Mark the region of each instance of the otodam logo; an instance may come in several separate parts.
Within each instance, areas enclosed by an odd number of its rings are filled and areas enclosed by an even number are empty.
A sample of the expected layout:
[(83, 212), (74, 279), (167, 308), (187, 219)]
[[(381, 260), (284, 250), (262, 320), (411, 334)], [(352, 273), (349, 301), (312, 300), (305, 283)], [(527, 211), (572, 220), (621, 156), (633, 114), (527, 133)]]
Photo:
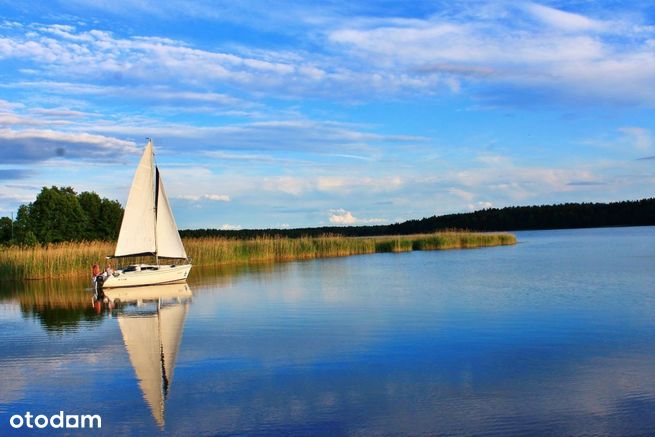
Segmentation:
[(46, 428), (61, 429), (94, 428), (102, 428), (102, 423), (101, 415), (96, 414), (92, 415), (90, 414), (76, 415), (66, 414), (62, 411), (51, 416), (40, 414), (35, 416), (29, 411), (23, 415), (15, 414), (9, 420), (11, 427), (15, 429), (28, 428), (35, 428), (42, 429)]

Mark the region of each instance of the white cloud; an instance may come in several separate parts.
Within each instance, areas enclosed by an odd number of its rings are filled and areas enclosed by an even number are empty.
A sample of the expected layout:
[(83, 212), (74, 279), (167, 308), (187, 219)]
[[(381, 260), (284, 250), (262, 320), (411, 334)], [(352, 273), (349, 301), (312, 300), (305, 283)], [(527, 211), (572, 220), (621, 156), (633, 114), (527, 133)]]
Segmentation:
[(206, 200), (208, 201), (227, 202), (231, 201), (231, 199), (228, 195), (222, 194), (205, 194), (201, 195), (183, 195), (173, 196), (173, 198), (184, 200), (192, 201), (196, 202)]
[(11, 111), (15, 109), (24, 107), (24, 104), (20, 103), (13, 102), (1, 99), (0, 100), (0, 111)]
[(570, 31), (603, 30), (607, 28), (607, 24), (600, 21), (591, 19), (585, 16), (578, 14), (564, 11), (535, 3), (528, 3), (523, 7), (531, 14), (542, 22), (555, 28)]
[(492, 202), (484, 201), (478, 201), (480, 202), (472, 203), (468, 204), (468, 208), (470, 211), (474, 211), (484, 209), (488, 209), (493, 207), (493, 206)]
[(378, 224), (387, 222), (387, 219), (377, 218), (364, 219), (356, 218), (350, 211), (341, 208), (337, 209), (329, 210), (329, 222), (333, 224), (340, 225), (367, 224)]
[(238, 230), (242, 229), (242, 226), (240, 225), (228, 224), (224, 224), (220, 226), (221, 231), (222, 230)]
[[(129, 38), (116, 37), (113, 33), (100, 30), (78, 30), (70, 26), (49, 26), (31, 25), (32, 31), (11, 37), (0, 38), (0, 58), (27, 59), (41, 67), (44, 74), (80, 78), (84, 79), (92, 75), (103, 75), (111, 77), (125, 78), (151, 84), (164, 84), (171, 80), (188, 84), (209, 83), (225, 83), (246, 84), (250, 87), (276, 87), (282, 85), (289, 76), (296, 81), (314, 83), (325, 75), (319, 67), (306, 60), (291, 61), (283, 55), (277, 56), (273, 52), (256, 58), (227, 52), (204, 50), (188, 46), (185, 42), (167, 38), (138, 36)], [(185, 93), (188, 99), (217, 100), (222, 103), (230, 103), (233, 98), (215, 93)]]
[(203, 196), (203, 199), (214, 201), (227, 202), (228, 202), (232, 199), (227, 195), (221, 194), (209, 194)]
[[(305, 154), (312, 153), (330, 155), (336, 150), (361, 156), (373, 156), (378, 153), (379, 148), (392, 144), (402, 144), (425, 143), (429, 139), (419, 136), (387, 135), (367, 131), (372, 127), (327, 120), (315, 120), (297, 117), (289, 120), (274, 120), (225, 124), (214, 126), (200, 126), (183, 123), (165, 122), (155, 119), (129, 119), (99, 123), (85, 125), (102, 134), (121, 135), (139, 135), (155, 137), (173, 137), (187, 143), (192, 139), (192, 147), (205, 149), (209, 155), (217, 158), (260, 161), (273, 160), (270, 156), (259, 153), (238, 157), (238, 151), (272, 152), (299, 151)], [(220, 148), (233, 151), (229, 152), (215, 151)]]
[[(393, 83), (401, 71), (407, 77), (406, 88), (438, 90), (437, 85), (450, 83), (450, 88), (456, 92), (466, 83), (497, 86), (484, 90), (494, 98), (512, 98), (516, 88), (538, 91), (548, 90), (549, 99), (563, 98), (584, 101), (636, 102), (655, 105), (655, 92), (650, 85), (655, 77), (655, 53), (652, 49), (655, 28), (640, 26), (636, 23), (603, 21), (529, 2), (524, 8), (499, 7), (495, 14), (468, 15), (464, 18), (437, 14), (426, 19), (400, 20), (394, 18), (370, 22), (350, 20), (328, 33), (328, 39), (367, 67), (372, 76), (378, 75)], [(525, 20), (527, 14), (544, 25), (535, 24), (533, 20)]]
[(343, 209), (330, 210), (329, 219), (330, 223), (341, 225), (350, 225), (356, 223), (357, 219), (352, 215), (352, 213)]
[(494, 14), (443, 13), (422, 19), (347, 17), (313, 22), (312, 35), (328, 49), (319, 53), (226, 48), (201, 49), (185, 41), (151, 36), (122, 37), (104, 30), (82, 30), (66, 25), (28, 25), (29, 32), (10, 32), (0, 39), (0, 58), (29, 62), (29, 67), (46, 77), (81, 81), (79, 92), (90, 91), (89, 78), (99, 78), (130, 86), (95, 86), (123, 97), (194, 101), (229, 107), (250, 105), (239, 98), (215, 90), (228, 84), (252, 95), (282, 95), (286, 96), (328, 95), (332, 98), (359, 99), (375, 94), (461, 92), (469, 84), (486, 84), (494, 87), (486, 90), (498, 98), (512, 96), (511, 87), (551, 92), (547, 95), (585, 100), (655, 103), (655, 93), (650, 85), (655, 77), (654, 27), (640, 25), (639, 18), (599, 19), (534, 3), (527, 3), (517, 8), (508, 4), (496, 5)]
[[(514, 160), (507, 156), (497, 155), (482, 155), (475, 158), (466, 169), (445, 171), (436, 176), (428, 176), (421, 181), (415, 180), (407, 180), (407, 187), (413, 187), (411, 191), (422, 192), (439, 187), (441, 191), (450, 194), (442, 200), (453, 205), (453, 197), (460, 199), (461, 208), (476, 209), (487, 207), (485, 202), (489, 201), (501, 206), (514, 204), (532, 199), (548, 198), (582, 190), (589, 191), (607, 191), (606, 180), (619, 163), (612, 161), (590, 163), (582, 165), (576, 163), (570, 166), (556, 167), (523, 164)], [(476, 167), (475, 162), (480, 163)]]

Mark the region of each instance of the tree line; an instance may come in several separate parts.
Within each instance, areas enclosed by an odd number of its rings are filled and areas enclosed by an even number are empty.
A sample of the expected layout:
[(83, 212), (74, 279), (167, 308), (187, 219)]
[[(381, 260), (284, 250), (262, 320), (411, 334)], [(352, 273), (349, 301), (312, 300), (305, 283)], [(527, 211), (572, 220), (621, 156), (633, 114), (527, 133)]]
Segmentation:
[(376, 225), (339, 227), (335, 226), (308, 228), (282, 229), (254, 229), (234, 230), (200, 229), (179, 231), (183, 237), (197, 237), (218, 236), (230, 238), (251, 238), (267, 235), (278, 235), (293, 238), (304, 236), (317, 236), (327, 234), (350, 236), (404, 235), (420, 233), (428, 233), (448, 229), (462, 229), (474, 231), (507, 231), (552, 229), (655, 225), (655, 197), (641, 200), (606, 203), (571, 203), (535, 206), (521, 206), (485, 209), (473, 212), (435, 216), (386, 225)]
[[(525, 230), (655, 225), (655, 197), (641, 200), (606, 203), (571, 203), (535, 206), (521, 206), (485, 209), (473, 212), (435, 216), (386, 225), (346, 226), (334, 226), (287, 229), (246, 229), (242, 230), (190, 229), (180, 231), (181, 237), (211, 237), (216, 236), (242, 239), (275, 235), (293, 238), (324, 235), (359, 236), (404, 235), (433, 232), (448, 229), (462, 229), (474, 231), (512, 231)], [(94, 192), (83, 192), (78, 194), (70, 187), (54, 187), (44, 187), (34, 202), (20, 207), (14, 221), (8, 217), (0, 217), (0, 244), (14, 244), (31, 245), (67, 241), (116, 240), (124, 212), (118, 201), (102, 198)]]
[(0, 217), (0, 244), (12, 244), (27, 245), (44, 244), (68, 241), (116, 240), (118, 235), (123, 215), (123, 209), (118, 201), (101, 198), (96, 192), (84, 192), (77, 194), (72, 187), (53, 187), (43, 187), (34, 202), (19, 207), (15, 220), (8, 217)]

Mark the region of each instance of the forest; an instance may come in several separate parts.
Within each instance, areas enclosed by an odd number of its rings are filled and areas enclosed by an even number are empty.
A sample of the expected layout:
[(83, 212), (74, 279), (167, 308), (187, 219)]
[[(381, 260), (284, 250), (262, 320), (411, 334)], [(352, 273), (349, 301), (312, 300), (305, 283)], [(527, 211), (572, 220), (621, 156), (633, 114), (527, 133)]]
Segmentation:
[(655, 197), (641, 200), (606, 203), (571, 203), (535, 206), (520, 206), (486, 209), (473, 212), (435, 216), (386, 225), (348, 226), (338, 226), (286, 229), (255, 229), (233, 230), (201, 229), (179, 231), (183, 237), (221, 236), (235, 238), (249, 238), (265, 235), (277, 235), (290, 237), (315, 236), (328, 234), (346, 236), (405, 235), (436, 232), (440, 230), (453, 229), (475, 231), (507, 231), (551, 229), (655, 225)]
[[(311, 237), (326, 235), (359, 237), (364, 236), (405, 235), (430, 233), (443, 230), (500, 231), (655, 225), (655, 197), (641, 200), (606, 203), (570, 203), (535, 206), (519, 206), (486, 209), (472, 212), (435, 216), (386, 225), (346, 226), (337, 226), (285, 229), (246, 229), (242, 230), (190, 229), (180, 231), (181, 236), (191, 238), (220, 236), (228, 238), (245, 239), (262, 236)], [(49, 187), (44, 187), (34, 202), (20, 207), (14, 221), (7, 217), (0, 218), (0, 244), (34, 245), (68, 241), (116, 241), (124, 211), (118, 201), (104, 198), (93, 192), (76, 193), (71, 187)]]

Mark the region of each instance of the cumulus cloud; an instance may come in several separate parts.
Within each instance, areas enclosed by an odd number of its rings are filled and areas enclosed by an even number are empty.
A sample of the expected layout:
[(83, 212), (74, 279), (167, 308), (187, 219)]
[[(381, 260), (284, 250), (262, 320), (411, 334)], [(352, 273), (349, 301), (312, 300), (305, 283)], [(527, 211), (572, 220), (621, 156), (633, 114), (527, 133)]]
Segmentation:
[(238, 230), (242, 229), (242, 226), (240, 225), (228, 224), (224, 224), (220, 226), (221, 231), (222, 230)]
[(337, 209), (329, 210), (329, 222), (333, 224), (340, 225), (367, 224), (377, 224), (384, 223), (388, 220), (380, 218), (376, 218), (364, 219), (356, 218), (351, 212), (341, 208)]
[(332, 211), (331, 209), (329, 219), (330, 223), (342, 225), (348, 225), (356, 223), (357, 219), (352, 215), (352, 213), (343, 209), (337, 209)]

